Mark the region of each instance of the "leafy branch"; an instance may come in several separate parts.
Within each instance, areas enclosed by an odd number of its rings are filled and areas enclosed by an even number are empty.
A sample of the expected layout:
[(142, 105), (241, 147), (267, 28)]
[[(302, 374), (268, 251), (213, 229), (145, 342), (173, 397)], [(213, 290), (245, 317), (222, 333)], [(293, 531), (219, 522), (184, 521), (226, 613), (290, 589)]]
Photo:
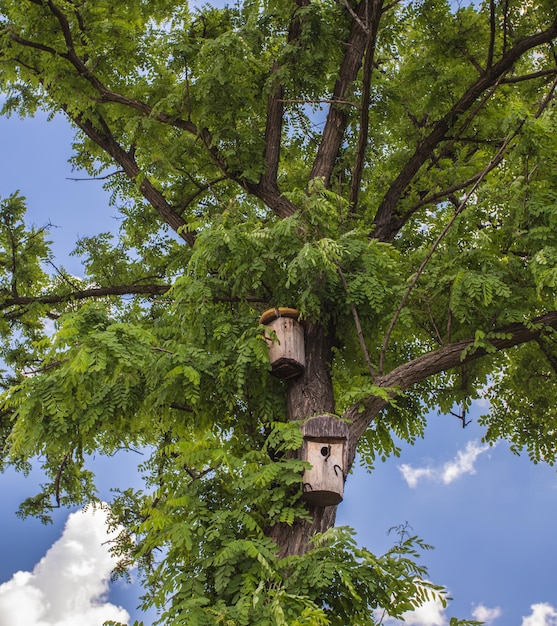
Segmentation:
[[(377, 378), (375, 385), (382, 387), (396, 389), (396, 392), (391, 392), (391, 397), (432, 376), (492, 354), (532, 341), (537, 341), (548, 329), (557, 330), (557, 311), (551, 311), (523, 323), (514, 323), (494, 329), (490, 332), (486, 344), (479, 347), (475, 337), (448, 344), (436, 350), (426, 353), (396, 367), (392, 371)], [(351, 421), (351, 440), (357, 442), (370, 423), (389, 402), (384, 397), (370, 397), (346, 410), (342, 417)]]
[(459, 118), (475, 104), (480, 96), (497, 84), (513, 67), (518, 60), (530, 50), (546, 43), (550, 43), (557, 35), (557, 19), (549, 28), (518, 41), (513, 48), (505, 52), (498, 62), (487, 68), (484, 74), (475, 81), (452, 107), (449, 112), (436, 123), (430, 133), (419, 143), (411, 157), (392, 183), (381, 201), (374, 220), (375, 228), (373, 236), (382, 241), (391, 241), (408, 219), (408, 214), (398, 215), (397, 210), (398, 202), (418, 172), (431, 156), (436, 147), (445, 139), (448, 132), (457, 122)]

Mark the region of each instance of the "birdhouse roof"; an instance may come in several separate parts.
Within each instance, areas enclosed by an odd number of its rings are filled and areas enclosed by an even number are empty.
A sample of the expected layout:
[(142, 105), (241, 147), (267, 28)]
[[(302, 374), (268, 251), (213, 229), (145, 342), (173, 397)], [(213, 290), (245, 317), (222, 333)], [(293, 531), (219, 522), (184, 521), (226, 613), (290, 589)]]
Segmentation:
[(302, 433), (304, 438), (321, 439), (348, 439), (349, 428), (347, 423), (332, 415), (328, 414), (324, 414), (311, 417), (305, 421), (302, 427)]
[(299, 311), (293, 308), (283, 307), (275, 308), (269, 309), (262, 314), (259, 321), (260, 324), (267, 324), (272, 321), (281, 317), (286, 317), (298, 320), (299, 315)]

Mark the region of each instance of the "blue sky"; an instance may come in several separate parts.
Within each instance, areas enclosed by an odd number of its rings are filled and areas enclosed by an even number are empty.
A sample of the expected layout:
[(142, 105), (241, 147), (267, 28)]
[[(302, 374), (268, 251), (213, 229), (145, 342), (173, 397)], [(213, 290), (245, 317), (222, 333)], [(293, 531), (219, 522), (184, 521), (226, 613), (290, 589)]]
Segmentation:
[[(557, 515), (557, 474), (553, 468), (532, 465), (527, 458), (513, 456), (505, 443), (486, 450), (481, 443), (482, 429), (475, 422), (463, 431), (456, 418), (431, 415), (425, 440), (404, 449), (401, 457), (379, 465), (371, 475), (357, 468), (346, 484), (345, 501), (339, 506), (338, 523), (355, 527), (360, 543), (381, 554), (397, 539), (387, 529), (405, 523), (436, 549), (423, 555), (433, 582), (446, 585), (454, 599), (446, 611), (432, 604), (419, 614), (407, 617), (406, 623), (418, 626), (447, 626), (450, 615), (481, 618), (497, 626), (557, 626), (557, 580), (555, 574), (557, 539), (554, 521)], [(66, 626), (74, 622), (86, 626), (100, 625), (105, 618), (136, 619), (137, 587), (112, 586), (108, 594), (107, 578), (110, 568), (101, 532), (104, 516), (56, 511), (54, 525), (45, 527), (35, 520), (20, 520), (14, 515), (19, 502), (35, 492), (39, 474), (32, 474), (27, 478), (10, 473), (0, 476), (3, 503), (0, 533), (0, 626)], [(5, 197), (18, 189), (28, 198), (29, 220), (38, 225), (53, 223), (51, 233), (57, 262), (78, 275), (80, 270), (77, 259), (68, 257), (77, 237), (113, 228), (116, 214), (99, 182), (75, 182), (67, 179), (76, 175), (66, 162), (71, 152), (71, 131), (62, 117), (48, 123), (43, 115), (24, 121), (0, 118), (0, 197)], [(107, 496), (115, 480), (122, 485), (136, 480), (135, 455), (95, 461), (100, 477), (100, 496)], [(489, 407), (475, 406), (475, 416)]]

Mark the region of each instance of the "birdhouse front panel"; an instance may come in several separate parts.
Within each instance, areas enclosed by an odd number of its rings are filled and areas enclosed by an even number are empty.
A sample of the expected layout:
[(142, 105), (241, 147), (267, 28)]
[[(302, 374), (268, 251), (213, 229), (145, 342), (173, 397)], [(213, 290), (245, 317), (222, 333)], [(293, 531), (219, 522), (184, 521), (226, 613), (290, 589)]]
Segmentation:
[(305, 367), (305, 359), (304, 336), (303, 330), (301, 326), (296, 320), (289, 317), (279, 317), (266, 324), (270, 331), (274, 331), (276, 338), (269, 334), (267, 336), (267, 340), (269, 347), (269, 357), (272, 368), (272, 373), (278, 377), (286, 379), (303, 374)]
[(335, 505), (342, 501), (345, 479), (344, 472), (345, 440), (321, 438), (317, 440), (306, 439), (304, 443), (304, 459), (311, 464), (313, 468), (304, 470), (303, 483), (303, 498), (314, 505), (323, 506)]

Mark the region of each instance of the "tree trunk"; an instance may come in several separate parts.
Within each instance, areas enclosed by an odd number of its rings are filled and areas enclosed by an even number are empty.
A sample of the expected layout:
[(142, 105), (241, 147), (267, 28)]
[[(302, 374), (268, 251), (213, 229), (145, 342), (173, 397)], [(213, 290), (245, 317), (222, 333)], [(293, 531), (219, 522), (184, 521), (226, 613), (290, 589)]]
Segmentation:
[[(302, 420), (313, 415), (335, 412), (334, 397), (331, 378), (332, 346), (332, 336), (323, 326), (304, 322), (306, 366), (304, 375), (292, 380), (289, 384), (287, 401), (288, 419), (293, 420)], [(305, 553), (309, 546), (310, 539), (317, 533), (323, 532), (335, 524), (336, 506), (321, 507), (307, 504), (307, 508), (312, 520), (297, 520), (290, 526), (286, 524), (279, 524), (272, 529), (271, 537), (281, 549), (281, 556), (286, 556)]]

